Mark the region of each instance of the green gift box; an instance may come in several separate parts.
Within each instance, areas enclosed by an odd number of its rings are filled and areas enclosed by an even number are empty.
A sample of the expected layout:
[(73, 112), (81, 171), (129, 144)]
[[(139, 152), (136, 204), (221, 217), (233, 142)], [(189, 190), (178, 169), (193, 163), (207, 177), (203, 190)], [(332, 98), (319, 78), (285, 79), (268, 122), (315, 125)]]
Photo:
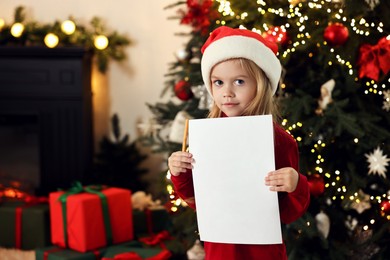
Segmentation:
[(147, 234), (156, 233), (165, 230), (171, 230), (172, 224), (168, 211), (165, 209), (147, 209), (142, 211), (137, 209), (133, 210), (133, 217), (134, 233), (136, 237)]
[(50, 245), (50, 228), (49, 207), (47, 203), (44, 203), (32, 205), (28, 205), (23, 202), (6, 202), (0, 205), (0, 246), (8, 248), (18, 248), (26, 250), (31, 250), (40, 247), (44, 247)]
[(186, 249), (184, 244), (183, 241), (180, 241), (174, 237), (166, 231), (162, 231), (162, 232), (149, 236), (149, 235), (139, 237), (138, 240), (145, 248), (163, 248), (169, 250), (172, 255), (172, 258), (177, 259), (186, 259)]
[(115, 258), (113, 257), (117, 257), (125, 253), (131, 253), (136, 255), (142, 258), (142, 259), (146, 259), (152, 257), (157, 257), (162, 260), (165, 259), (169, 259), (171, 258), (171, 254), (167, 249), (157, 248), (145, 248), (136, 246), (126, 245), (116, 245), (118, 246), (114, 246), (108, 247), (103, 256), (102, 260), (110, 260)]
[(76, 251), (55, 246), (51, 246), (49, 247), (39, 248), (35, 250), (35, 254), (36, 260), (92, 260), (101, 259), (101, 258), (104, 253), (106, 249), (104, 248), (97, 250), (83, 253)]

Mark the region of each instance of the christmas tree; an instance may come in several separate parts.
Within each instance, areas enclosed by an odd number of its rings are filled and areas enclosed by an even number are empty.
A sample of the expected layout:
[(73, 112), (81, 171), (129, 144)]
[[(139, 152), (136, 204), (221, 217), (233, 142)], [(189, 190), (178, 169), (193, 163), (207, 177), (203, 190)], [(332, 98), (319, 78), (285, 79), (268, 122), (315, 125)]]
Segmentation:
[[(253, 30), (279, 45), (279, 56), (283, 69), (279, 90), (276, 95), (281, 108), (283, 119), (282, 125), (298, 142), (300, 153), (300, 171), (308, 177), (311, 194), (311, 203), (307, 212), (301, 219), (283, 227), (289, 259), (390, 259), (390, 182), (388, 178), (390, 146), (390, 92), (389, 88), (390, 54), (390, 2), (383, 0), (262, 0), (256, 1), (189, 0), (168, 6), (177, 10), (177, 16), (171, 18), (178, 19), (183, 26), (190, 26), (192, 32), (179, 34), (190, 38), (184, 49), (177, 52), (176, 59), (170, 66), (163, 94), (173, 96), (168, 103), (148, 104), (154, 116), (150, 127), (156, 129), (153, 134), (144, 137), (144, 142), (159, 152), (172, 152), (180, 149), (185, 118), (206, 117), (211, 100), (203, 85), (200, 70), (200, 48), (212, 30), (222, 25)], [(178, 201), (173, 189), (168, 185), (174, 203)]]
[(105, 135), (99, 143), (99, 150), (95, 157), (92, 173), (87, 182), (96, 183), (129, 189), (134, 193), (138, 191), (143, 191), (147, 189), (147, 183), (142, 177), (147, 173), (146, 169), (140, 167), (140, 164), (148, 157), (140, 152), (137, 146), (136, 142), (131, 142), (128, 134), (121, 135), (120, 122), (118, 115), (114, 114), (111, 119), (112, 135), (113, 139)]

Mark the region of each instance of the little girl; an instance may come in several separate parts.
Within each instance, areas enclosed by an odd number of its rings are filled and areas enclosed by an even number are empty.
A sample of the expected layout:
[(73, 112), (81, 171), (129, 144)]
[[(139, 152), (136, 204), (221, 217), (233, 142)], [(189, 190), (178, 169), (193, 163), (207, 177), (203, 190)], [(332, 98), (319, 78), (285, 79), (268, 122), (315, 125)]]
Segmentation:
[[(275, 118), (279, 118), (273, 101), (273, 96), (278, 86), (281, 73), (281, 65), (276, 55), (278, 48), (276, 44), (267, 41), (257, 33), (243, 29), (234, 29), (224, 26), (213, 31), (201, 49), (203, 54), (201, 64), (202, 76), (206, 87), (213, 98), (213, 104), (208, 118), (243, 116), (272, 114)], [(309, 205), (310, 197), (308, 183), (306, 177), (299, 173), (298, 166), (299, 157), (296, 141), (280, 126), (274, 121), (275, 171), (270, 172), (265, 178), (265, 185), (269, 186), (270, 190), (279, 192), (278, 196), (281, 221), (286, 224), (293, 222), (303, 215)], [(234, 259), (239, 260), (264, 259), (268, 260), (287, 259), (285, 244), (259, 245), (229, 244), (204, 241), (206, 259), (215, 260), (225, 260)], [(196, 208), (192, 176), (192, 165), (194, 161), (190, 152), (176, 151), (168, 159), (168, 164), (171, 175), (171, 179), (179, 196), (188, 203), (189, 207)]]

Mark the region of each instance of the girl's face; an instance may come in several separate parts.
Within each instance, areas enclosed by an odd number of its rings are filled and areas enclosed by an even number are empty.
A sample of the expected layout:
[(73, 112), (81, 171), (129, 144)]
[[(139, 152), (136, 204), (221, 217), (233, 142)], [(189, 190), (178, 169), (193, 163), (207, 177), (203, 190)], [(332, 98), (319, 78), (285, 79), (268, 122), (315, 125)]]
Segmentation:
[(211, 82), (212, 94), (215, 102), (219, 109), (229, 117), (240, 116), (248, 105), (256, 95), (257, 91), (257, 83), (255, 79), (249, 75), (247, 71), (243, 69), (239, 60), (234, 59), (232, 60), (228, 60), (215, 65), (211, 72)]

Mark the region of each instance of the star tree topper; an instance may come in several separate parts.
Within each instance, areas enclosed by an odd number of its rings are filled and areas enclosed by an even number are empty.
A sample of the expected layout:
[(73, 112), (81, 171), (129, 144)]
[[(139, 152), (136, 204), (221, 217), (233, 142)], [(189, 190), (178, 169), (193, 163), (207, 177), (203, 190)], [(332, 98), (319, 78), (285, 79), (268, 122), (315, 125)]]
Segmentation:
[(387, 158), (387, 155), (384, 155), (382, 150), (378, 147), (372, 152), (374, 153), (366, 154), (365, 155), (369, 164), (369, 174), (377, 174), (382, 176), (386, 178), (385, 174), (387, 170), (386, 171), (386, 166), (389, 166), (388, 162), (390, 161), (390, 158)]

